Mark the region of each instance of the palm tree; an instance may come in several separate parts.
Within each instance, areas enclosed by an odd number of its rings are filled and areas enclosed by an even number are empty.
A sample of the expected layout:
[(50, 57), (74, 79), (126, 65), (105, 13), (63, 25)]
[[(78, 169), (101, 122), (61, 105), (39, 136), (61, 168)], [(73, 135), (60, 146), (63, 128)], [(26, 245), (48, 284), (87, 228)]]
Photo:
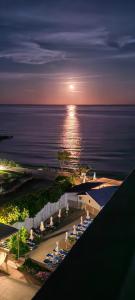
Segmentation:
[(71, 153), (69, 151), (65, 150), (63, 151), (58, 151), (58, 153), (57, 157), (59, 161), (61, 170), (63, 170), (64, 167), (66, 162), (70, 160), (71, 156)]

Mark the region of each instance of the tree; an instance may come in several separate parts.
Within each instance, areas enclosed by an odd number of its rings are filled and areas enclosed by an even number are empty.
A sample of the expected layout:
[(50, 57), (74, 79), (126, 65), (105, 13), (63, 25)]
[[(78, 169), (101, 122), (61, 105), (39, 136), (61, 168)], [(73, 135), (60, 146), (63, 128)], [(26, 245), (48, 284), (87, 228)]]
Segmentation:
[(80, 176), (82, 173), (86, 173), (87, 174), (91, 169), (92, 171), (92, 168), (86, 165), (80, 165), (78, 168), (78, 172)]
[(63, 151), (58, 151), (58, 155), (57, 155), (60, 165), (61, 170), (63, 170), (64, 167), (66, 162), (68, 162), (71, 158), (71, 153), (69, 151), (65, 150)]
[[(14, 255), (15, 253), (16, 258), (18, 258), (18, 250), (20, 256), (23, 255), (29, 251), (29, 248), (27, 244), (28, 233), (25, 227), (22, 227), (18, 233), (11, 236), (8, 241), (8, 246), (10, 250)], [(18, 248), (19, 246), (19, 250)]]
[(85, 182), (87, 173), (91, 170), (92, 170), (92, 168), (86, 165), (80, 165), (78, 169), (78, 175), (81, 176), (82, 176), (83, 180), (83, 184)]

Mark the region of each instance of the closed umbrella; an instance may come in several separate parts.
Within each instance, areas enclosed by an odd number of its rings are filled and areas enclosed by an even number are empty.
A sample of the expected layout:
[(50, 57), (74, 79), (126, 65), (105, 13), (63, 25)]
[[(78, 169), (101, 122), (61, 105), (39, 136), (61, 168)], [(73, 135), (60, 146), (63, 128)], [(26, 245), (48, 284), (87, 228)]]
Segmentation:
[(66, 211), (67, 216), (69, 212), (69, 204), (67, 202)]
[(66, 232), (65, 235), (65, 242), (69, 241), (68, 240), (68, 232)]
[(59, 252), (59, 242), (57, 240), (56, 245), (55, 252), (57, 256)]
[(51, 228), (54, 224), (53, 221), (53, 217), (51, 215), (50, 220), (50, 226)]
[(73, 234), (76, 235), (77, 233), (76, 229), (76, 225), (74, 225), (73, 228)]
[(45, 230), (44, 223), (45, 222), (41, 221), (40, 226), (40, 231), (43, 232)]
[(30, 239), (32, 242), (34, 238), (33, 234), (33, 230), (31, 228), (30, 233)]
[(61, 210), (60, 208), (58, 214), (59, 221), (60, 223), (61, 214)]
[(86, 212), (86, 219), (88, 219), (89, 221), (90, 217), (88, 209)]

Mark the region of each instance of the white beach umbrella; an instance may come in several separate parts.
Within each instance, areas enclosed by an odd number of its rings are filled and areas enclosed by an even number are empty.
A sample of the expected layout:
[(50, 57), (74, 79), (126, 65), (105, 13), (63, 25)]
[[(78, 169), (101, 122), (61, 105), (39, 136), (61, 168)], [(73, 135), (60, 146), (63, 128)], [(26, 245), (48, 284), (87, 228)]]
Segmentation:
[(83, 225), (83, 217), (81, 216), (80, 220), (80, 224)]
[(73, 228), (73, 234), (76, 235), (77, 233), (76, 229), (76, 225), (74, 225)]
[(53, 217), (51, 215), (50, 220), (50, 225), (51, 227), (55, 224), (53, 222)]
[(96, 172), (94, 172), (93, 175), (93, 180), (94, 180), (98, 179), (96, 177)]
[(44, 223), (45, 222), (41, 221), (40, 226), (40, 231), (43, 232), (45, 230)]
[(67, 202), (66, 209), (66, 214), (68, 214), (69, 210), (69, 204)]
[(34, 238), (33, 234), (33, 230), (31, 228), (30, 233), (30, 240), (33, 240)]
[(55, 247), (56, 256), (59, 252), (59, 242), (57, 240), (56, 245), (56, 249)]
[(59, 209), (58, 216), (59, 220), (61, 217), (61, 209)]
[(66, 232), (65, 235), (65, 242), (69, 241), (68, 240), (68, 232)]
[(89, 211), (87, 209), (86, 214), (86, 218), (89, 219), (90, 219)]

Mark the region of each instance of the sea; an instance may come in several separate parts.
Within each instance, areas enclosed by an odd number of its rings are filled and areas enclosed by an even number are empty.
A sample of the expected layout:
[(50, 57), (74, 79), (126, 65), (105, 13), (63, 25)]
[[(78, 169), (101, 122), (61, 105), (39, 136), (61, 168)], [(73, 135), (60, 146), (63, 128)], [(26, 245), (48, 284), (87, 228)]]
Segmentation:
[(41, 167), (47, 166), (52, 167), (58, 167), (59, 163), (57, 157), (57, 152), (65, 149), (71, 152), (71, 158), (68, 167), (73, 168), (80, 164), (89, 165), (98, 175), (117, 177), (126, 177), (135, 167), (135, 106), (96, 106), (56, 105), (37, 105), (33, 106), (27, 105), (0, 105), (0, 135), (13, 135), (12, 139), (4, 140), (0, 142), (0, 158), (5, 159), (14, 160), (17, 162), (28, 166)]

